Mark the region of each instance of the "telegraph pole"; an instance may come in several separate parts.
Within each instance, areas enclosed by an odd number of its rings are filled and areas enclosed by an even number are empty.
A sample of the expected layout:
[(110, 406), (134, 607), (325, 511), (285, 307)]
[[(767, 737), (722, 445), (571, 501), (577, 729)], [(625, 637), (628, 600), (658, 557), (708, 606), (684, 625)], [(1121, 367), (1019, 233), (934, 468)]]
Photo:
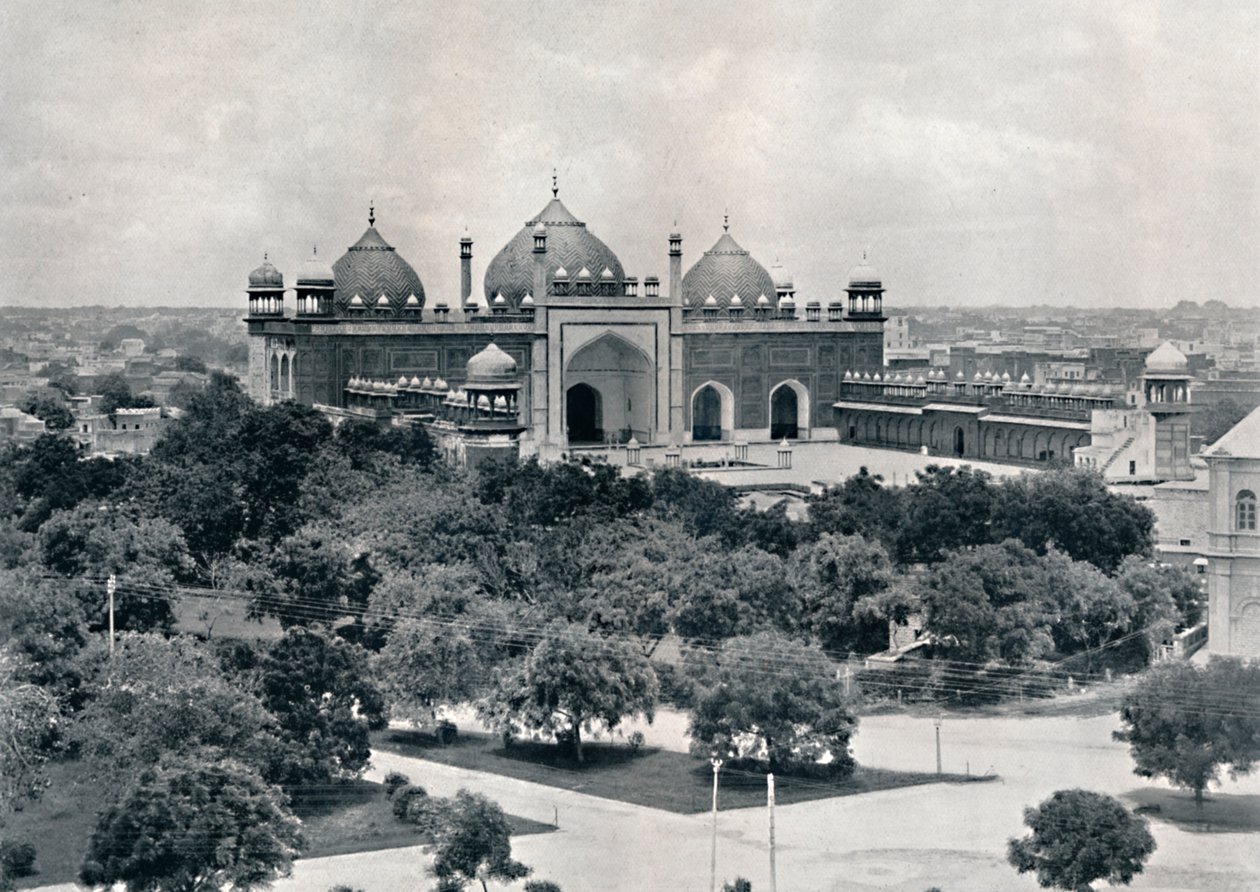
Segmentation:
[(116, 586), (116, 576), (112, 572), (107, 579), (108, 607), (109, 646), (109, 656), (111, 663), (114, 657), (115, 643), (115, 634), (114, 601)]
[(723, 762), (714, 755), (711, 760), (713, 772), (712, 810), (711, 872), (710, 892), (716, 892), (716, 860), (717, 838), (718, 806), (718, 792), (719, 772)]
[(769, 892), (777, 892), (776, 863), (775, 836), (774, 808), (775, 804), (774, 774), (770, 772), (767, 776), (767, 800), (769, 812), (769, 855), (770, 875)]

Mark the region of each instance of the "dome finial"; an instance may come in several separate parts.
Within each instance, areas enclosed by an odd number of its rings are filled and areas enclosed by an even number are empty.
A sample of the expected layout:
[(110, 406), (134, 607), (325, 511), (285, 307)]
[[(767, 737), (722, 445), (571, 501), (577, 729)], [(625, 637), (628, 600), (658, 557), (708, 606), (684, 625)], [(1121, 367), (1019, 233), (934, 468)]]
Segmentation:
[(553, 175), (552, 179), (553, 181), (552, 190), (553, 194), (553, 198), (558, 198), (558, 181), (557, 170), (553, 166)]
[(729, 232), (729, 211), (727, 208), (724, 212), (724, 219), (723, 228), (724, 232)]
[(313, 244), (313, 257), (317, 257), (317, 244)]
[(374, 202), (371, 202), (369, 210), (369, 226), (374, 226), (375, 219), (374, 212)]

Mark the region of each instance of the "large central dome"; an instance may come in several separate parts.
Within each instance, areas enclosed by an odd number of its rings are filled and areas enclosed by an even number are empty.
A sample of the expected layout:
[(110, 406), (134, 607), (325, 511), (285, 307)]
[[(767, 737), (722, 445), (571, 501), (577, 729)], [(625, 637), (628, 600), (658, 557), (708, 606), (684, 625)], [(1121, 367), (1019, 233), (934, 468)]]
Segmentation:
[[(336, 290), (334, 300), (335, 309), (338, 315), (355, 317), (368, 307), (378, 313), (384, 311), (394, 315), (401, 315), (404, 309), (417, 310), (423, 306), (425, 295), (421, 280), (413, 268), (381, 236), (374, 226), (374, 218), (370, 218), (369, 227), (362, 236), (333, 266)], [(352, 310), (351, 303), (357, 295), (359, 301)]]
[(487, 268), (484, 285), (487, 304), (491, 303), (500, 292), (511, 309), (516, 310), (524, 296), (533, 291), (534, 258), (533, 249), (533, 230), (540, 222), (545, 227), (547, 238), (545, 258), (546, 282), (550, 291), (557, 268), (563, 268), (574, 282), (582, 270), (587, 270), (593, 283), (613, 281), (617, 295), (623, 294), (624, 270), (616, 255), (564, 206), (558, 197), (554, 197), (543, 210), (526, 224), (492, 260)]
[(734, 240), (725, 230), (719, 239), (684, 276), (682, 283), (683, 298), (687, 307), (698, 311), (704, 307), (710, 296), (714, 297), (714, 304), (723, 309), (729, 306), (733, 296), (738, 295), (745, 307), (753, 307), (762, 295), (773, 302), (776, 294), (775, 283), (768, 271)]

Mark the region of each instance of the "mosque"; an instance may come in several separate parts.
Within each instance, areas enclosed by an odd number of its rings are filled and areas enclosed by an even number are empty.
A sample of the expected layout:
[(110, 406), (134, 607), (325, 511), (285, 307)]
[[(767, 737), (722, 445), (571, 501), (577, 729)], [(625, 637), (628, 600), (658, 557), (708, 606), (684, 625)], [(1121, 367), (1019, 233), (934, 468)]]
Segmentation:
[(627, 275), (616, 253), (566, 207), (553, 180), (551, 199), (489, 260), (481, 297), (473, 294), (473, 241), (460, 239), (461, 293), (448, 299), (428, 295), (416, 270), (378, 231), (373, 210), (364, 235), (331, 266), (314, 254), (301, 265), (291, 286), (268, 259), (249, 275), (247, 324), (251, 341), (248, 389), (262, 403), (292, 400), (319, 408), (335, 420), (359, 416), (385, 424), (424, 423), (459, 461), (506, 453), (550, 459), (586, 446), (622, 444), (679, 446), (695, 442), (837, 439), (832, 413), (846, 374), (877, 372), (883, 365), (883, 285), (864, 257), (841, 288), (799, 299), (790, 276), (777, 266), (770, 272), (736, 241), (726, 220), (715, 243), (683, 273), (683, 238), (676, 232), (668, 235), (668, 281)]

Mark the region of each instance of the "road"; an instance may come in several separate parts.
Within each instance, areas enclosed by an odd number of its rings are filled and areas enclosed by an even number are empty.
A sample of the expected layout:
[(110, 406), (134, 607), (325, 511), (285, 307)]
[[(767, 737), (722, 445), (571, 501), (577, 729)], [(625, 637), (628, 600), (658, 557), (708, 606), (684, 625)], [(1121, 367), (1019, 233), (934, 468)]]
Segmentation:
[[(1005, 862), (1005, 839), (1022, 832), (1022, 810), (1061, 788), (1077, 786), (1119, 795), (1156, 785), (1133, 775), (1126, 747), (1111, 740), (1116, 718), (947, 718), (941, 730), (945, 771), (997, 772), (1001, 781), (964, 786), (932, 785), (778, 807), (776, 815), (780, 891), (920, 892), (934, 885), (947, 892), (966, 890), (1036, 891), (1035, 879), (1017, 875)], [(399, 769), (440, 796), (465, 787), (495, 798), (507, 811), (547, 822), (558, 814), (560, 831), (515, 839), (515, 856), (536, 868), (535, 876), (556, 881), (566, 890), (708, 890), (711, 824), (708, 815), (683, 816), (380, 752), (376, 753), (374, 776)], [(1144, 873), (1130, 887), (1141, 892), (1250, 892), (1260, 888), (1260, 833), (1192, 833), (1155, 819), (1151, 826), (1159, 847)], [(406, 849), (302, 861), (277, 890), (326, 889), (338, 882), (373, 891), (429, 888), (421, 849)], [(931, 719), (895, 715), (864, 718), (854, 742), (855, 755), (863, 764), (892, 769), (931, 770), (935, 763), (934, 731)], [(742, 874), (758, 892), (768, 888), (767, 812), (762, 808), (723, 812), (719, 818), (719, 883)], [(649, 731), (652, 744), (685, 749), (683, 718), (666, 712)], [(1260, 779), (1226, 782), (1222, 794), (1260, 794)]]

